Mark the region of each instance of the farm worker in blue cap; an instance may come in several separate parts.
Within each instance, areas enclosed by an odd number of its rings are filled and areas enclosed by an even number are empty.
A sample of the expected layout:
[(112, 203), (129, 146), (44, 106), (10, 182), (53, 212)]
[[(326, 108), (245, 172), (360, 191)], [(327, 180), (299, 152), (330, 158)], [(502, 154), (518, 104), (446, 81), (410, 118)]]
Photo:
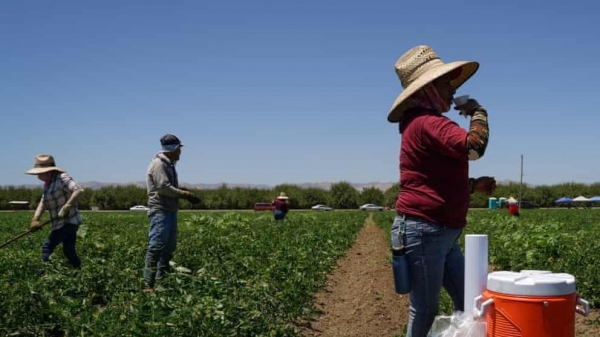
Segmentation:
[(176, 248), (177, 234), (177, 213), (179, 209), (179, 199), (183, 198), (195, 204), (201, 200), (190, 191), (180, 188), (175, 165), (180, 159), (182, 143), (175, 135), (167, 134), (160, 139), (162, 148), (153, 158), (147, 170), (148, 214), (150, 224), (149, 237), (149, 244), (145, 260), (145, 266), (143, 276), (146, 291), (152, 291), (156, 280), (164, 277), (170, 270), (169, 263)]
[(52, 229), (48, 239), (43, 243), (41, 260), (47, 262), (50, 256), (58, 245), (62, 243), (64, 255), (72, 266), (79, 270), (81, 266), (81, 262), (76, 252), (76, 246), (77, 232), (82, 220), (78, 209), (77, 200), (84, 190), (80, 185), (73, 180), (71, 176), (62, 169), (56, 166), (53, 156), (46, 154), (40, 154), (35, 157), (34, 168), (27, 171), (26, 174), (33, 175), (37, 175), (38, 179), (44, 182), (43, 190), (43, 194), (32, 219), (30, 226), (30, 231), (36, 231), (42, 229), (39, 220), (46, 209), (48, 210), (52, 221)]

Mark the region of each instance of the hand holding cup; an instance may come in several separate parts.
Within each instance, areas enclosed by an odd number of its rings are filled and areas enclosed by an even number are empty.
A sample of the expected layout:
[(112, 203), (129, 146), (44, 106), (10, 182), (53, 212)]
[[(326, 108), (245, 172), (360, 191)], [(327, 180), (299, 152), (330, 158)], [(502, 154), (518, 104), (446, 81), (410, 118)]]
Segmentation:
[(480, 107), (479, 103), (474, 99), (469, 98), (469, 95), (464, 95), (453, 99), (455, 106), (454, 110), (456, 110), (460, 111), (459, 115), (462, 115), (466, 117), (468, 116), (472, 116), (476, 109)]

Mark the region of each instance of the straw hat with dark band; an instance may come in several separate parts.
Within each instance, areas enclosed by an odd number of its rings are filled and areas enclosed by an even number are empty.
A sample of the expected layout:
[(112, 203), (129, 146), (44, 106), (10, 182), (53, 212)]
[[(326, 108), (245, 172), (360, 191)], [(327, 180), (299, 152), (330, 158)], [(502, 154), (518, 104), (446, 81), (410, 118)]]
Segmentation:
[(451, 77), (450, 85), (456, 90), (472, 76), (479, 69), (479, 63), (474, 61), (459, 61), (448, 63), (443, 63), (439, 57), (430, 46), (422, 45), (411, 49), (399, 58), (395, 65), (395, 69), (404, 90), (396, 99), (391, 108), (388, 117), (390, 123), (398, 123), (403, 114), (408, 107), (408, 98), (417, 92), (427, 84), (445, 75), (449, 74)]
[(66, 172), (64, 170), (56, 166), (53, 156), (45, 154), (40, 154), (35, 157), (34, 168), (31, 169), (25, 172), (24, 174), (35, 175), (51, 171), (57, 171), (62, 173)]

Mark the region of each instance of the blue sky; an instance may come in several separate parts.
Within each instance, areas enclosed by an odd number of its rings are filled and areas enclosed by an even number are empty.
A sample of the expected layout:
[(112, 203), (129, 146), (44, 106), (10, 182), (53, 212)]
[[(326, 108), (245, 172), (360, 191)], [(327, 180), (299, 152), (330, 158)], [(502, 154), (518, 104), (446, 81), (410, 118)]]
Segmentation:
[[(179, 166), (180, 180), (191, 183), (245, 183), (268, 184), (348, 180), (354, 182), (397, 181), (400, 137), (396, 125), (386, 122), (387, 113), (401, 87), (392, 67), (400, 55), (417, 44), (430, 44), (444, 61), (476, 60), (482, 63), (479, 72), (458, 92), (478, 99), (489, 111), (491, 138), (486, 157), (471, 164), (471, 176), (491, 175), (499, 179), (519, 180), (520, 154), (525, 156), (525, 181), (533, 184), (600, 181), (596, 169), (600, 164), (597, 129), (600, 119), (597, 107), (600, 49), (598, 41), (600, 3), (591, 1), (354, 1), (270, 1), (0, 1), (0, 113), (3, 162), (0, 166), (0, 185), (37, 183), (35, 177), (24, 175), (37, 153), (49, 153), (78, 181), (126, 182), (144, 180), (146, 167), (159, 146), (159, 138), (166, 133), (174, 133), (186, 143)], [(452, 118), (465, 128), (469, 122), (451, 111)]]

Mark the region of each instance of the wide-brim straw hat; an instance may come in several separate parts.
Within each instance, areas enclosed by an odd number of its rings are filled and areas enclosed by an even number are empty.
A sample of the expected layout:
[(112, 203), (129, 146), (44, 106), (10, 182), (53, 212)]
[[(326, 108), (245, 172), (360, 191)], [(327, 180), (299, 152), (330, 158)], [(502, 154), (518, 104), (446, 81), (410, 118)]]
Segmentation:
[(61, 168), (56, 166), (55, 161), (52, 155), (44, 154), (38, 154), (35, 158), (34, 164), (34, 168), (31, 169), (25, 172), (24, 174), (35, 175), (51, 171), (57, 171), (63, 173), (66, 171)]
[(395, 65), (395, 70), (400, 80), (403, 90), (401, 94), (397, 97), (392, 106), (388, 115), (388, 122), (393, 123), (399, 122), (402, 116), (408, 107), (409, 98), (427, 84), (445, 75), (450, 74), (451, 78), (450, 85), (456, 90), (472, 76), (476, 73), (479, 68), (479, 63), (475, 61), (457, 61), (449, 63), (444, 63), (431, 47), (426, 45), (420, 45), (410, 49), (398, 59)]
[(518, 203), (516, 199), (512, 197), (511, 197), (507, 200), (509, 204), (514, 204)]
[(281, 192), (279, 196), (278, 195), (277, 199), (281, 199), (285, 200), (289, 199), (287, 195), (283, 192)]

